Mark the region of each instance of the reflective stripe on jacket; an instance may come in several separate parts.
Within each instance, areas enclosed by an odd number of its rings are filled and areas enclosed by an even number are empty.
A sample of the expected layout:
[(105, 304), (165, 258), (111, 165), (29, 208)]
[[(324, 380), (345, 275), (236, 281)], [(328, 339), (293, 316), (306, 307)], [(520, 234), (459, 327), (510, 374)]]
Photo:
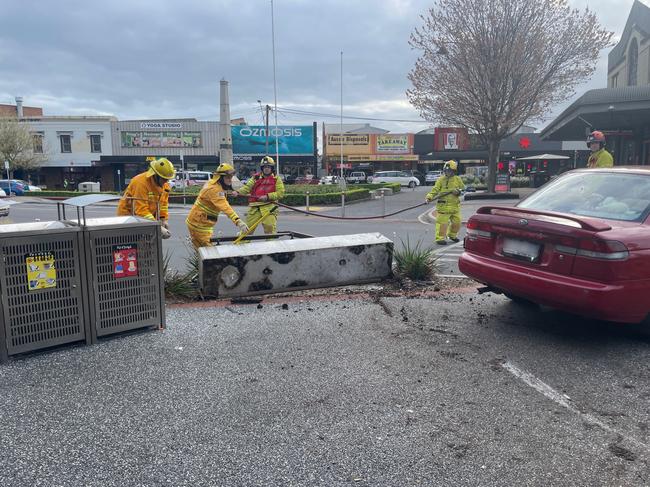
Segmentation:
[(433, 198), (439, 195), (443, 195), (436, 202), (436, 210), (440, 212), (454, 212), (460, 208), (460, 195), (446, 194), (455, 190), (463, 191), (465, 186), (462, 180), (459, 176), (443, 176), (438, 178), (435, 184), (427, 196), (428, 197)]
[(199, 193), (191, 210), (186, 220), (186, 223), (190, 229), (204, 233), (212, 233), (213, 227), (217, 223), (218, 217), (221, 213), (225, 214), (236, 224), (240, 219), (228, 202), (226, 198), (226, 192), (217, 179), (213, 178), (205, 184)]
[(132, 179), (118, 205), (117, 216), (123, 216), (134, 215), (151, 220), (156, 220), (156, 215), (159, 205), (160, 213), (159, 218), (162, 220), (168, 220), (168, 210), (170, 186), (168, 182), (164, 183), (163, 188), (157, 185), (154, 178), (147, 172), (139, 174)]

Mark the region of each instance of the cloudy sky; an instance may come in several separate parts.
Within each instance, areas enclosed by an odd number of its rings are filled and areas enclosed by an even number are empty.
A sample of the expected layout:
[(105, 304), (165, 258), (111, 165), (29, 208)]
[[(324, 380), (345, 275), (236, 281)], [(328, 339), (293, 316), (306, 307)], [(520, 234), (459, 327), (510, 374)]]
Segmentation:
[[(0, 21), (0, 103), (13, 103), (15, 95), (23, 96), (25, 105), (43, 107), (47, 115), (111, 114), (121, 119), (194, 117), (203, 120), (218, 120), (219, 79), (230, 80), (231, 116), (244, 116), (251, 125), (262, 121), (258, 100), (273, 105), (273, 83), (270, 0), (113, 0), (106, 2), (82, 0), (3, 0)], [(432, 0), (275, 0), (275, 26), (278, 106), (326, 114), (340, 113), (340, 54), (343, 50), (344, 112), (349, 115), (387, 119), (419, 120), (418, 114), (408, 103), (404, 91), (410, 86), (406, 77), (418, 54), (407, 45), (410, 32), (421, 23), (419, 17), (432, 4)], [(620, 35), (634, 0), (569, 0), (574, 7), (596, 10), (602, 25)], [(594, 78), (576, 91), (606, 86), (607, 52), (603, 52)], [(316, 121), (339, 122), (324, 116), (279, 115), (278, 124), (295, 124)], [(369, 122), (395, 131), (414, 131), (428, 127), (427, 123)], [(556, 115), (564, 106), (554, 109)]]

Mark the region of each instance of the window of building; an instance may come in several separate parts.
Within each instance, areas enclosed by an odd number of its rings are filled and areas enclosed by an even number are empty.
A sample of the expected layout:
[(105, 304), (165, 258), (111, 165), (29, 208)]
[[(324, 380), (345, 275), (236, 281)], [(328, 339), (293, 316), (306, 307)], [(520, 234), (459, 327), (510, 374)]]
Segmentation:
[(101, 135), (95, 134), (91, 135), (90, 136), (90, 140), (91, 152), (96, 153), (100, 153), (101, 151)]
[(628, 86), (637, 86), (638, 56), (638, 44), (636, 39), (633, 39), (630, 45), (628, 52)]
[(33, 134), (33, 152), (36, 153), (43, 153), (43, 135), (41, 134)]
[(612, 77), (611, 83), (611, 87), (617, 87), (618, 85), (618, 73), (613, 76)]
[(67, 134), (63, 134), (59, 136), (60, 140), (61, 149), (61, 153), (71, 153), (71, 135)]

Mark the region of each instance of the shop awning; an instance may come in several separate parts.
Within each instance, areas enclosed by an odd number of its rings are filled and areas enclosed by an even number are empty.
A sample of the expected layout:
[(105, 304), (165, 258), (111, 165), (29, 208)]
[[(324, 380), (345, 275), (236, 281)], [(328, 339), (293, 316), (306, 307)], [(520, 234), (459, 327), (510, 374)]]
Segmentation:
[(428, 154), (420, 156), (420, 162), (440, 160), (448, 160), (453, 159), (462, 162), (465, 160), (487, 160), (488, 155), (486, 150), (481, 150), (473, 151), (470, 150), (466, 151), (440, 151), (432, 152)]
[(631, 130), (648, 125), (650, 118), (650, 85), (628, 87), (597, 89), (588, 91), (566, 109), (541, 132), (542, 138), (554, 140), (575, 140), (585, 139), (590, 130), (616, 131)]
[(539, 154), (541, 155), (537, 155), (517, 158), (517, 160), (563, 160), (570, 159), (570, 157), (561, 155), (551, 154)]

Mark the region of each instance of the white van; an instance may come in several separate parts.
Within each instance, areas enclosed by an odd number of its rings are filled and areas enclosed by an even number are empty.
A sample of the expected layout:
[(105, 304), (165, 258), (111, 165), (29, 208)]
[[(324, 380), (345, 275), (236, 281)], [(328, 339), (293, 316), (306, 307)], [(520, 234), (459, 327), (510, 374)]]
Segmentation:
[(170, 181), (170, 185), (174, 188), (178, 188), (196, 186), (203, 186), (211, 177), (213, 173), (206, 171), (177, 171), (175, 180)]

